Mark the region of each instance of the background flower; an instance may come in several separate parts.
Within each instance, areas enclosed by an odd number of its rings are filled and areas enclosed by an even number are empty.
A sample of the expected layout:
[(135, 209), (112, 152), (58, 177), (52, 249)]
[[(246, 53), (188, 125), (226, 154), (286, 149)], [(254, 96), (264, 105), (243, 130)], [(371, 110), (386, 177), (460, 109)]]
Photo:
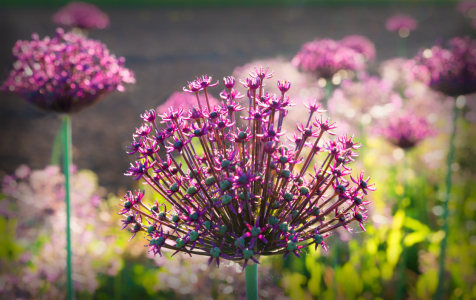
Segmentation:
[(115, 90), (124, 91), (123, 83), (135, 83), (134, 74), (124, 66), (125, 58), (117, 58), (111, 54), (105, 45), (99, 42), (71, 32), (66, 33), (61, 29), (57, 29), (56, 34), (53, 38), (46, 37), (42, 40), (34, 33), (31, 41), (17, 41), (12, 51), (16, 60), (13, 65), (13, 69), (1, 87), (3, 91), (16, 93), (31, 103), (42, 109), (66, 113), (74, 113), (100, 100), (107, 94)]
[(55, 23), (60, 26), (64, 26), (70, 28), (76, 28), (92, 30), (93, 29), (104, 29), (109, 26), (109, 19), (108, 15), (103, 12), (96, 6), (90, 3), (73, 1), (69, 3), (63, 7), (54, 14), (52, 18)]

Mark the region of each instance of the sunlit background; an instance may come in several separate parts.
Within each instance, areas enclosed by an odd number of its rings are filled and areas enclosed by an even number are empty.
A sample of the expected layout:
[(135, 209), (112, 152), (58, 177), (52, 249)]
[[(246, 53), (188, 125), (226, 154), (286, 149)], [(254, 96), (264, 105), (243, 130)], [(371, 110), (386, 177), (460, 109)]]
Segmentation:
[[(460, 36), (476, 37), (476, 2), (466, 1), (466, 6), (454, 1), (254, 1), (121, 1), (94, 1), (109, 18), (111, 24), (103, 29), (87, 30), (88, 37), (105, 43), (111, 52), (125, 58), (125, 66), (135, 73), (136, 84), (127, 84), (124, 92), (115, 91), (102, 101), (73, 117), (73, 160), (75, 167), (73, 179), (73, 280), (78, 299), (245, 299), (244, 276), (236, 263), (207, 267), (207, 259), (166, 252), (163, 257), (148, 255), (142, 239), (131, 239), (127, 229), (121, 231), (120, 200), (128, 189), (143, 187), (124, 174), (133, 158), (125, 153), (135, 129), (141, 125), (139, 115), (147, 109), (156, 109), (197, 76), (208, 74), (218, 79), (231, 75), (238, 79), (247, 78), (250, 68), (263, 66), (275, 71), (274, 79), (289, 79), (292, 83), (290, 94), (298, 104), (316, 98), (327, 106), (326, 116), (338, 124), (337, 133), (352, 135), (363, 145), (354, 168), (369, 173), (379, 189), (372, 195), (366, 233), (358, 227), (352, 232), (339, 231), (329, 238), (330, 251), (307, 249), (301, 259), (293, 256), (262, 259), (259, 269), (260, 299), (433, 299), (437, 290), (441, 243), (444, 238), (447, 160), (455, 99), (435, 91), (409, 73), (407, 60), (419, 55), (432, 58), (432, 46)], [(0, 176), (3, 180), (0, 201), (0, 299), (64, 299), (66, 291), (65, 276), (65, 228), (63, 176), (54, 159), (55, 138), (61, 123), (59, 115), (39, 110), (13, 93), (0, 92)], [(476, 130), (476, 94), (456, 98), (457, 116), (454, 160), (450, 166), (453, 185), (448, 202), (448, 228), (443, 292), (440, 299), (476, 299)], [(40, 37), (53, 36), (57, 27), (51, 18), (67, 1), (4, 0), (0, 5), (0, 82), (6, 81), (13, 64), (12, 48), (17, 40), (29, 40), (34, 32)], [(366, 70), (341, 70), (327, 80), (297, 67), (293, 59), (304, 44), (318, 38), (329, 38), (339, 42), (351, 35), (362, 35), (370, 40), (370, 50), (359, 55)], [(420, 143), (410, 148), (397, 144), (381, 130), (402, 112), (411, 112), (421, 117), (430, 128), (431, 134), (424, 134)], [(402, 28), (391, 33), (386, 27), (387, 18), (397, 14), (409, 15), (419, 23), (415, 29)], [(283, 124), (287, 132), (296, 131), (294, 124), (302, 121), (302, 108), (290, 109), (289, 124)], [(222, 87), (208, 90), (218, 100)]]

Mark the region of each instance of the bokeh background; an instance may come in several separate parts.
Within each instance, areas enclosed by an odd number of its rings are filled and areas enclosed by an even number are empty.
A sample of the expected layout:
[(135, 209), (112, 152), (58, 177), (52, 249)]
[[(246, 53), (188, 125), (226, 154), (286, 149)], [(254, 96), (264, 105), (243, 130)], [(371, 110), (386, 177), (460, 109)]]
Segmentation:
[[(91, 193), (84, 192), (76, 199), (97, 199), (97, 211), (83, 213), (93, 217), (90, 222), (81, 223), (82, 217), (78, 216), (77, 265), (92, 264), (90, 269), (77, 272), (75, 279), (80, 299), (244, 299), (244, 277), (233, 265), (219, 269), (207, 268), (199, 258), (170, 259), (170, 252), (163, 258), (152, 260), (139, 240), (128, 242), (129, 234), (119, 230), (119, 199), (127, 190), (137, 187), (137, 183), (123, 174), (133, 160), (125, 151), (145, 109), (155, 108), (197, 76), (208, 74), (218, 79), (233, 74), (238, 77), (236, 68), (258, 60), (272, 60), (279, 57), (281, 63), (290, 61), (303, 44), (318, 37), (339, 40), (350, 34), (364, 35), (374, 43), (377, 53), (375, 61), (369, 62), (368, 73), (382, 78), (382, 63), (397, 56), (398, 34), (385, 30), (385, 20), (393, 14), (404, 13), (413, 16), (420, 24), (405, 40), (408, 59), (439, 41), (466, 35), (475, 36), (476, 30), (471, 27), (469, 19), (457, 10), (455, 1), (357, 1), (337, 2), (299, 1), (274, 2), (268, 1), (192, 1), (188, 2), (105, 1), (96, 3), (109, 16), (111, 25), (106, 29), (89, 32), (89, 38), (101, 40), (116, 55), (125, 57), (127, 67), (135, 72), (137, 84), (127, 86), (126, 92), (114, 92), (103, 101), (75, 116), (73, 120), (73, 161), (78, 170), (74, 178), (91, 189)], [(264, 260), (260, 273), (263, 299), (431, 299), (436, 291), (441, 221), (441, 201), (444, 197), (444, 179), (449, 130), (446, 122), (451, 119), (451, 105), (445, 105), (446, 97), (429, 93), (424, 96), (423, 115), (433, 121), (438, 134), (405, 154), (374, 133), (371, 126), (347, 127), (364, 144), (359, 161), (372, 176), (379, 190), (372, 198), (373, 214), (366, 232), (355, 233), (351, 239), (344, 233), (336, 235), (330, 245), (335, 249), (329, 253), (309, 250), (301, 259), (294, 257)], [(56, 259), (45, 259), (46, 254), (61, 257), (55, 231), (29, 232), (14, 215), (8, 215), (8, 206), (21, 197), (52, 199), (51, 191), (4, 191), (0, 227), (2, 237), (0, 291), (8, 299), (60, 299), (64, 288), (61, 265)], [(452, 165), (454, 186), (450, 199), (450, 229), (444, 299), (476, 299), (476, 232), (475, 213), (476, 209), (474, 117), (470, 107), (474, 97), (469, 96), (458, 120), (456, 163)], [(46, 176), (60, 175), (56, 169), (48, 168), (54, 137), (62, 122), (56, 114), (41, 112), (14, 94), (0, 93), (0, 178), (14, 173), (21, 164)], [(17, 39), (27, 40), (34, 31), (41, 37), (54, 34), (56, 26), (50, 18), (65, 1), (1, 1), (0, 8), (0, 81), (6, 78), (13, 62), (11, 49)], [(39, 221), (53, 228), (63, 220), (53, 212)], [(21, 284), (33, 278), (37, 282), (35, 286)], [(217, 98), (221, 88), (210, 92)], [(92, 236), (78, 237), (89, 230)], [(19, 178), (18, 183), (3, 186), (21, 186)], [(353, 124), (342, 117), (343, 124)]]

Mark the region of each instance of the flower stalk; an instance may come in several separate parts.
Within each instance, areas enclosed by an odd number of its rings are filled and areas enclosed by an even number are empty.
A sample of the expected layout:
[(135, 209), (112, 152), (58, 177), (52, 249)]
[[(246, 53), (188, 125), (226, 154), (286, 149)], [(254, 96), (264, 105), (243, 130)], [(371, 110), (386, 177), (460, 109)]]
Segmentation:
[(246, 267), (245, 270), (246, 293), (246, 299), (249, 300), (257, 300), (258, 298), (258, 275), (257, 277), (258, 264), (254, 264)]
[(445, 200), (443, 204), (443, 217), (442, 215), (443, 224), (442, 228), (444, 235), (440, 245), (439, 271), (438, 276), (438, 284), (437, 289), (435, 295), (435, 300), (443, 299), (444, 289), (445, 260), (446, 254), (446, 248), (448, 232), (448, 203), (450, 199), (450, 196), (452, 184), (451, 176), (452, 172), (451, 168), (454, 158), (454, 142), (456, 134), (456, 127), (459, 110), (458, 106), (456, 105), (456, 101), (454, 101), (452, 126), (452, 130), (449, 143), (449, 151), (447, 159), (446, 189)]
[(72, 155), (72, 146), (71, 123), (71, 116), (66, 113), (63, 117), (62, 131), (63, 153), (63, 171), (65, 178), (65, 191), (66, 213), (66, 236), (67, 266), (66, 270), (67, 274), (67, 299), (72, 300), (73, 298), (74, 291), (72, 279), (72, 260), (71, 237), (71, 177)]

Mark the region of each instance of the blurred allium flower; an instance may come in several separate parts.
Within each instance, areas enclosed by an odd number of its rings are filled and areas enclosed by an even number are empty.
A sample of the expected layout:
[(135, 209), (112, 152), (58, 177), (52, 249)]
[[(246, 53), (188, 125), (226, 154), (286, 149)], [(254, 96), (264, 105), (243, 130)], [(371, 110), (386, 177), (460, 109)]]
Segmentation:
[(464, 1), (460, 1), (457, 5), (457, 10), (463, 14), (467, 15), (470, 11), (475, 10), (476, 13), (476, 1), (472, 0), (466, 0)]
[[(174, 92), (164, 103), (160, 105), (156, 108), (156, 112), (161, 114), (166, 113), (168, 109), (172, 107), (176, 107), (180, 106), (187, 110), (193, 107), (197, 102), (197, 98), (195, 94), (189, 93), (183, 91), (181, 92)], [(208, 95), (209, 99), (209, 102), (211, 106), (219, 105), (219, 101), (211, 95)]]
[(371, 40), (364, 36), (360, 35), (350, 35), (345, 37), (339, 42), (344, 46), (352, 49), (363, 55), (367, 61), (371, 61), (375, 60), (376, 56), (376, 51), (374, 43)]
[(103, 29), (109, 26), (109, 19), (108, 15), (103, 12), (96, 6), (92, 4), (83, 2), (79, 2), (73, 1), (68, 4), (55, 13), (52, 18), (55, 23), (60, 26), (64, 26), (70, 28), (77, 28), (90, 30), (95, 29)]
[[(51, 165), (43, 170), (31, 170), (25, 166), (20, 166), (13, 175), (4, 177), (2, 184), (2, 193), (7, 197), (1, 200), (2, 205), (1, 216), (16, 220), (17, 224), (14, 239), (19, 251), (13, 255), (20, 255), (19, 259), (0, 258), (1, 276), (0, 299), (30, 298), (41, 299), (66, 299), (66, 266), (65, 257), (66, 237), (65, 230), (66, 226), (64, 177), (59, 168)], [(73, 174), (72, 185), (72, 232), (74, 273), (73, 278), (77, 290), (86, 290), (93, 293), (98, 286), (96, 275), (101, 272), (114, 276), (122, 264), (114, 249), (116, 238), (108, 234), (113, 225), (110, 211), (97, 194), (98, 190), (96, 175), (87, 169)]]
[(450, 40), (448, 44), (448, 50), (439, 46), (434, 46), (430, 49), (425, 50), (420, 52), (418, 56), (415, 58), (417, 62), (426, 67), (428, 74), (428, 83), (430, 87), (447, 95), (454, 96), (470, 94), (476, 92), (476, 41), (468, 37), (457, 37)]
[(401, 30), (404, 29), (410, 31), (408, 32), (415, 30), (418, 26), (418, 22), (412, 17), (408, 15), (401, 14), (397, 14), (387, 18), (385, 25), (387, 30), (392, 32), (396, 32)]
[[(343, 227), (350, 231), (349, 223), (356, 221), (363, 230), (367, 218), (364, 206), (370, 202), (362, 199), (375, 188), (363, 174), (351, 178), (353, 184), (345, 178), (352, 172), (348, 164), (358, 155), (353, 151), (361, 146), (346, 135), (325, 141), (324, 134), (334, 135), (335, 124), (315, 114), (321, 112), (319, 104), (311, 103), (307, 106), (311, 114), (296, 126), (299, 132), (285, 138), (282, 125), (288, 111), (294, 104), (287, 94), (291, 84), (286, 80), (279, 80), (277, 84), (281, 94), (273, 95), (265, 92), (263, 83), (274, 74), (267, 69), (257, 68), (250, 72), (250, 77), (240, 82), (248, 88), (248, 115), (243, 118), (246, 125), (236, 126), (235, 112), (243, 108), (234, 100), (234, 77), (224, 77), (225, 93), (230, 96), (222, 105), (208, 108), (209, 104), (191, 108), (187, 114), (180, 106), (159, 116), (167, 128), (161, 131), (157, 126), (153, 109), (141, 116), (146, 123), (136, 130), (129, 154), (136, 154), (138, 159), (125, 173), (137, 180), (141, 178), (156, 191), (159, 198), (155, 203), (145, 203), (144, 191), (129, 192), (125, 195), (120, 213), (124, 216), (124, 228), (130, 226), (134, 236), (140, 232), (145, 235), (151, 253), (161, 255), (163, 249), (205, 256), (219, 264), (221, 259), (243, 262), (243, 267), (250, 263), (258, 263), (260, 256), (300, 254), (302, 248), (309, 246), (326, 248), (325, 240), (333, 230)], [(207, 94), (205, 87), (212, 86), (210, 77), (205, 84), (203, 78), (189, 83), (188, 90), (199, 95), (201, 89)], [(313, 158), (325, 152), (322, 165), (314, 165), (310, 174), (306, 174)], [(300, 156), (305, 146), (310, 148), (306, 159)], [(158, 148), (163, 147), (168, 155), (159, 157)], [(205, 102), (203, 93), (199, 100)]]
[(12, 51), (16, 60), (13, 65), (13, 69), (1, 87), (4, 91), (14, 92), (42, 109), (65, 113), (74, 113), (100, 100), (107, 94), (115, 90), (124, 91), (123, 83), (135, 83), (134, 74), (128, 69), (124, 67), (124, 57), (117, 58), (109, 52), (106, 46), (98, 41), (86, 38), (72, 32), (66, 33), (61, 29), (57, 29), (56, 34), (52, 39), (46, 37), (42, 40), (34, 33), (31, 41), (17, 41)]
[(391, 143), (400, 148), (407, 150), (414, 147), (426, 138), (435, 133), (425, 118), (420, 117), (412, 113), (406, 113), (396, 117), (389, 117), (387, 125), (376, 129), (377, 133), (381, 134), (385, 138)]
[(367, 125), (374, 119), (385, 119), (399, 109), (402, 105), (402, 99), (399, 94), (392, 90), (392, 85), (388, 82), (381, 79), (375, 76), (364, 76), (361, 81), (354, 82), (350, 80), (346, 80), (342, 82), (339, 88), (335, 90), (328, 102), (329, 111), (331, 115), (335, 115), (342, 120), (344, 120), (356, 130), (362, 125)]
[(357, 71), (365, 69), (365, 64), (360, 53), (355, 50), (345, 46), (340, 42), (327, 38), (323, 39), (317, 39), (303, 45), (292, 61), (293, 65), (300, 67), (304, 71), (309, 71), (320, 77), (328, 79), (340, 70)]

